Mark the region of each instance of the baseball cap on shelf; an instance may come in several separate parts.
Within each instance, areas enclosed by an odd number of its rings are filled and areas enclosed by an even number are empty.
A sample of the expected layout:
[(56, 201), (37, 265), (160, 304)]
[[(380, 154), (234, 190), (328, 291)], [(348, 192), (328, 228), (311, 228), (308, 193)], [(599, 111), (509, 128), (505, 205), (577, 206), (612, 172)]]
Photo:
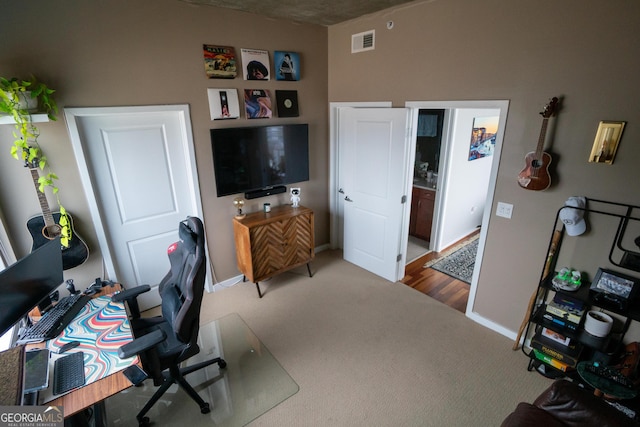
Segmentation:
[[(584, 209), (586, 205), (586, 201), (585, 197), (569, 197), (566, 201), (564, 207), (559, 211), (559, 216), (565, 227), (566, 232), (570, 236), (577, 236), (583, 234), (586, 230), (586, 222), (584, 219)], [(582, 208), (580, 209), (573, 209), (575, 208)]]

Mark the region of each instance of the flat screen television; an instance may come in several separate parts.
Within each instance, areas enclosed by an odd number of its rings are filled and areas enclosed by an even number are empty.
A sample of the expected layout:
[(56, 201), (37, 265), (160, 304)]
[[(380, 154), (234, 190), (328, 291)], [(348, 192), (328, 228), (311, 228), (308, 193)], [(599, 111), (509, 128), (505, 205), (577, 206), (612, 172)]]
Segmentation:
[(62, 284), (63, 280), (63, 268), (60, 238), (57, 238), (46, 243), (0, 272), (0, 336), (1, 336)]
[(243, 192), (250, 199), (251, 193), (264, 194), (263, 190), (309, 180), (309, 157), (308, 124), (289, 124), (253, 127), (210, 129), (211, 136), (217, 195), (219, 197)]

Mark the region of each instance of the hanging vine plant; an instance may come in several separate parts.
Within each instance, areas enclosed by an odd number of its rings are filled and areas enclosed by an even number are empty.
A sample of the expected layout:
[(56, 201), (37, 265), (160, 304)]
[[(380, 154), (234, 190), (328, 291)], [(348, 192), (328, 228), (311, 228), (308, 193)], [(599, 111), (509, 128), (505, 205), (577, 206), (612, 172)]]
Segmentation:
[(73, 228), (66, 210), (59, 199), (59, 189), (56, 184), (58, 177), (51, 169), (38, 141), (40, 134), (32, 119), (32, 112), (46, 113), (49, 119), (55, 121), (58, 110), (57, 105), (53, 97), (54, 90), (49, 88), (43, 83), (35, 79), (25, 80), (14, 78), (9, 79), (0, 77), (0, 112), (11, 116), (15, 123), (14, 140), (11, 149), (11, 156), (24, 163), (27, 167), (36, 168), (42, 171), (37, 180), (38, 190), (44, 195), (46, 187), (50, 188), (56, 199), (60, 214), (56, 234), (60, 234), (62, 246), (68, 247), (72, 234)]

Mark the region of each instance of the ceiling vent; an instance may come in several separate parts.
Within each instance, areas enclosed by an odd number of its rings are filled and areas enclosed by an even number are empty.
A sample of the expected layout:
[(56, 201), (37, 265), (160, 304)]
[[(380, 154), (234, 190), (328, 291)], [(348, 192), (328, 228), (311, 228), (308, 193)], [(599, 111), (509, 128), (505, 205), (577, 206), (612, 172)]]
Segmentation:
[(357, 53), (376, 49), (375, 48), (375, 30), (372, 30), (352, 35), (352, 46), (351, 53)]

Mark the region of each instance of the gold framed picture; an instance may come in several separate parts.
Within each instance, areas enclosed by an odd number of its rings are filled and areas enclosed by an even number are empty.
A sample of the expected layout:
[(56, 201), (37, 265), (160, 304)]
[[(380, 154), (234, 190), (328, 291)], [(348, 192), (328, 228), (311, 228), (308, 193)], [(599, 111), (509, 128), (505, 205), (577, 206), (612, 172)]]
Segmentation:
[(618, 121), (600, 121), (592, 149), (589, 158), (589, 162), (612, 164), (619, 144), (624, 127), (626, 122)]

